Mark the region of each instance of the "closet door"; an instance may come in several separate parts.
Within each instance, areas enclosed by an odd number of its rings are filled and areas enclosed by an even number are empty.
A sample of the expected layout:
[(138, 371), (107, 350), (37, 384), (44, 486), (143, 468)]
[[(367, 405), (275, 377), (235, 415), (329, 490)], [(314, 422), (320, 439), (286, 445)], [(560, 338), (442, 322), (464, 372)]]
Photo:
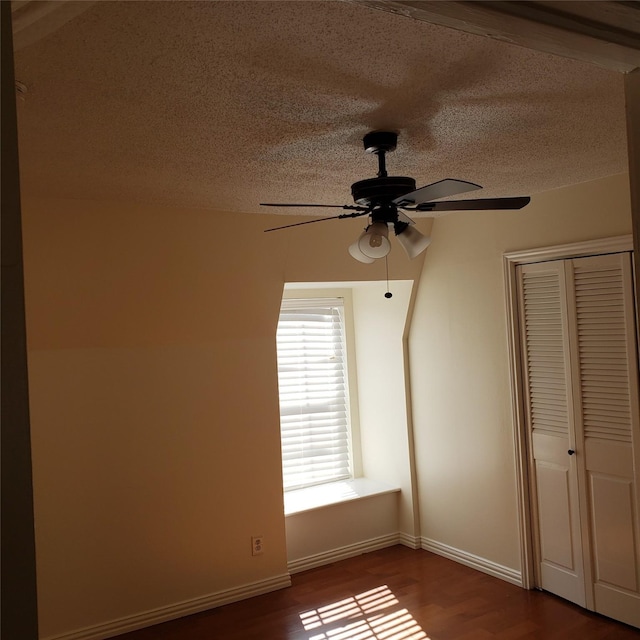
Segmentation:
[(594, 610), (640, 628), (640, 499), (638, 495), (640, 470), (640, 428), (638, 418), (638, 375), (630, 253), (567, 260), (566, 267), (573, 379), (574, 412), (578, 429), (577, 456), (585, 515), (583, 521), (588, 529), (590, 551), (584, 560), (591, 564), (589, 572), (593, 585)]
[(559, 261), (518, 266), (518, 277), (522, 351), (527, 403), (527, 424), (529, 447), (535, 545), (537, 550), (538, 586), (582, 606), (586, 606), (583, 554), (579, 508), (578, 479), (575, 451), (575, 440), (568, 329), (567, 297), (565, 283), (564, 262)]

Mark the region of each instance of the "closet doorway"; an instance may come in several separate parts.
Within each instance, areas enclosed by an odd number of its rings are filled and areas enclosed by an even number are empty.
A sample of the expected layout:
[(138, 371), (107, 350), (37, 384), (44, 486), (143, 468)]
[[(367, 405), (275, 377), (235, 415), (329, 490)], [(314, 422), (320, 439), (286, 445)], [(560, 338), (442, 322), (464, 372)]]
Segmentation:
[(640, 627), (640, 430), (638, 390), (638, 362), (630, 237), (626, 237), (505, 255), (520, 507), (524, 586), (540, 588), (615, 619)]

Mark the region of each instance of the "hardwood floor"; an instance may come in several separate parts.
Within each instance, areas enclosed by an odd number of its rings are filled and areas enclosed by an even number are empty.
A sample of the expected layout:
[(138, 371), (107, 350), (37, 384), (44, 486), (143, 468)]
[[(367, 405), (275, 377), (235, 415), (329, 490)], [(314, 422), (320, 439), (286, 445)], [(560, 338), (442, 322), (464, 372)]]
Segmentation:
[(525, 590), (425, 551), (396, 546), (349, 559), (292, 576), (292, 587), (121, 636), (119, 640), (422, 640), (639, 640), (640, 631), (590, 612), (547, 593)]

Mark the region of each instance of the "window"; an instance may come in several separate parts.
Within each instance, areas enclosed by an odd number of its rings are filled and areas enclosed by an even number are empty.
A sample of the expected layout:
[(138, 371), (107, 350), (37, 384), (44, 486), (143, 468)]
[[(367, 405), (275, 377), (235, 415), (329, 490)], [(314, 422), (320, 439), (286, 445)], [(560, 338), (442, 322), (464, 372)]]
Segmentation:
[(350, 449), (350, 425), (344, 313), (343, 298), (316, 299), (285, 299), (282, 304), (277, 333), (278, 367), (284, 490), (291, 490), (352, 477)]

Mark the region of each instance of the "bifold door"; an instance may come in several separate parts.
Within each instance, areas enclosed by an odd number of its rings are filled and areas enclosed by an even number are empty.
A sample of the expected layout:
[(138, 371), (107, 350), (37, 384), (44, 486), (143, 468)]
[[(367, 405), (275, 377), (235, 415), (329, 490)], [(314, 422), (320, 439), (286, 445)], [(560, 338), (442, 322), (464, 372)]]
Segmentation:
[(638, 415), (638, 376), (630, 254), (625, 253), (519, 266), (518, 280), (521, 343), (525, 383), (535, 546), (537, 551), (538, 583), (542, 588), (588, 608), (633, 625), (640, 627), (640, 500), (638, 494), (640, 466), (640, 431)]

